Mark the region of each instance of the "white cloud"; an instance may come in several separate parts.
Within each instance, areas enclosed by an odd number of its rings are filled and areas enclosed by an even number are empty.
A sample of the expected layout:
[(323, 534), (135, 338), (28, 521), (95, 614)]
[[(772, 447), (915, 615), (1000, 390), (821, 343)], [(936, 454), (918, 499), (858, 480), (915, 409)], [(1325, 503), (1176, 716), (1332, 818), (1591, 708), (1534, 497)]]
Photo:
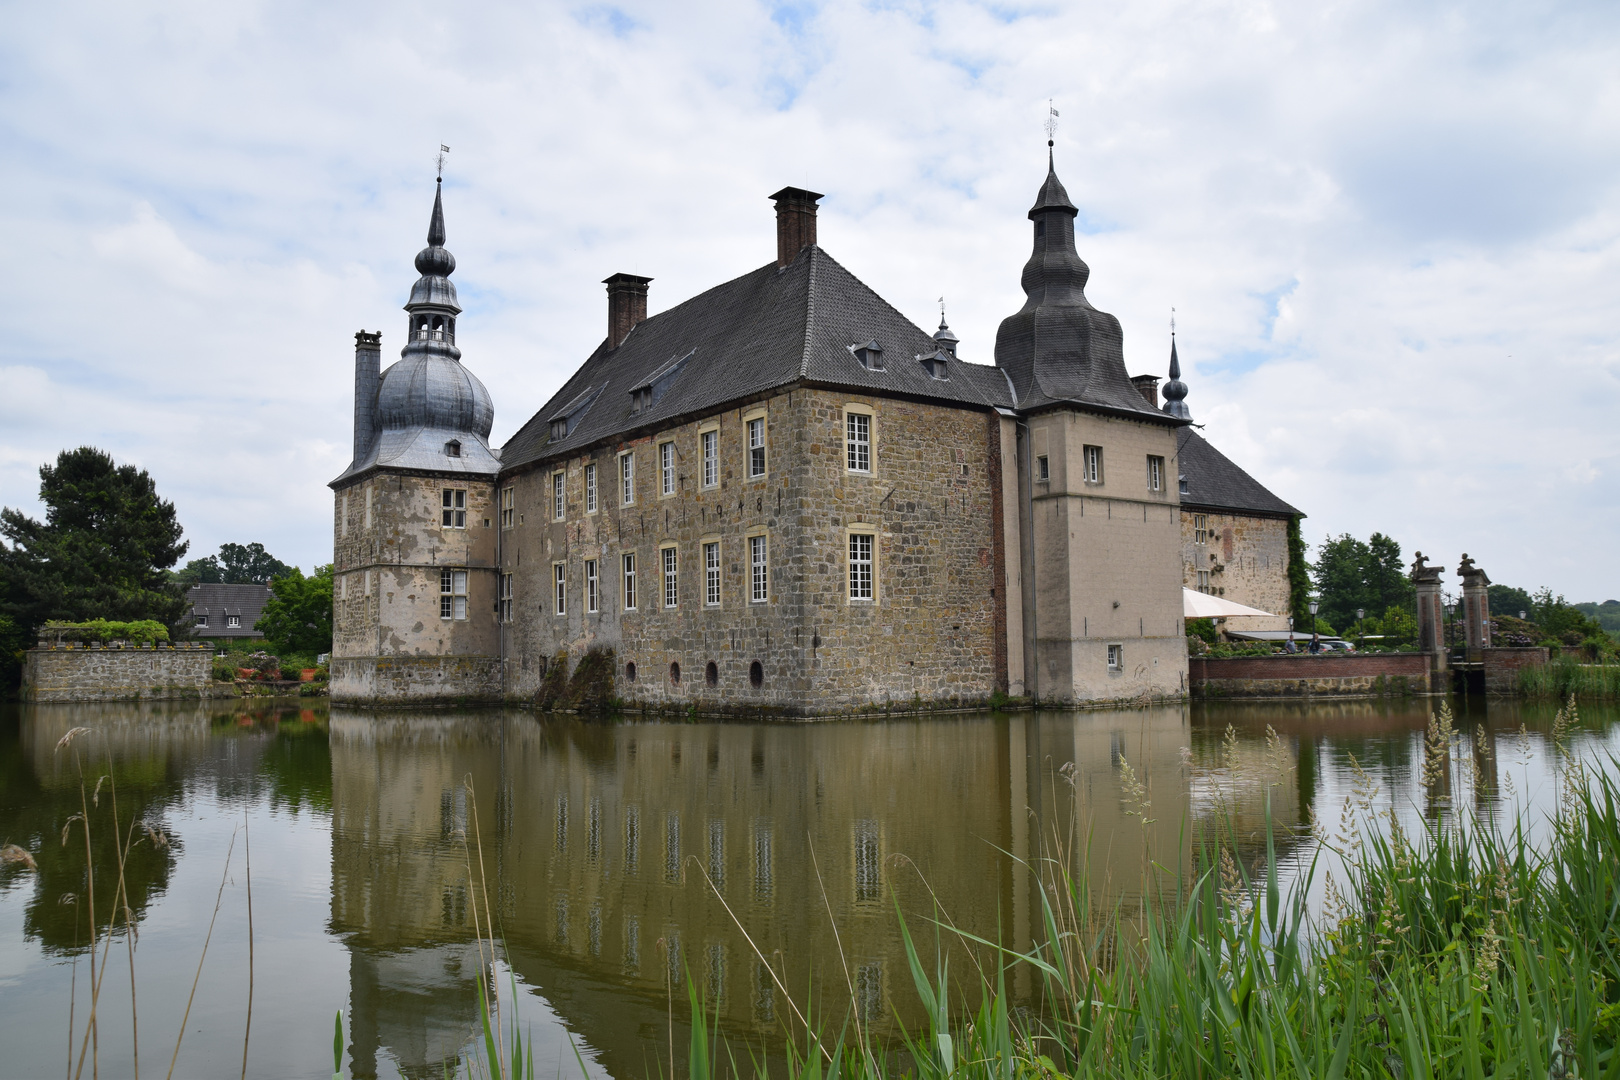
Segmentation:
[(254, 538), (305, 567), (330, 556), (328, 481), (347, 461), (351, 332), (380, 328), (391, 351), (426, 224), (434, 148), (452, 144), (446, 198), (466, 361), (495, 394), (499, 440), (535, 411), (604, 333), (600, 280), (618, 269), (652, 275), (655, 312), (772, 257), (769, 193), (786, 183), (824, 190), (823, 246), (921, 324), (942, 292), (967, 356), (989, 360), (999, 320), (1020, 306), (1028, 206), (1044, 169), (1041, 123), (1049, 97), (1061, 109), (1058, 168), (1081, 212), (1093, 301), (1122, 318), (1132, 371), (1163, 371), (1169, 307), (1177, 307), (1193, 412), (1216, 443), (1308, 515), (1307, 536), (1381, 529), (1426, 552), (1472, 552), (1497, 580), (1599, 599), (1620, 594), (1606, 539), (1620, 524), (1612, 414), (1620, 385), (1616, 326), (1620, 13), (1595, 2), (1484, 9), (1364, 0), (1316, 6), (1150, 0), (1121, 6), (891, 2), (521, 5), (38, 5), (9, 12), (0, 115), (9, 161), (0, 179), (8, 333), (0, 338), (0, 503), (32, 506), (37, 465), (61, 448), (91, 441), (151, 469), (201, 551)]

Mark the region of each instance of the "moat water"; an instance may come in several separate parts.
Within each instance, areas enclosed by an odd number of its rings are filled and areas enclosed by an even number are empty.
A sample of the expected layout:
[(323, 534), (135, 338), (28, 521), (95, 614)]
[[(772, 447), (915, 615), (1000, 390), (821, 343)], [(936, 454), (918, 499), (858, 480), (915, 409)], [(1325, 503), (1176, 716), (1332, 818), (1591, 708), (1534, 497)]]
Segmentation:
[[(345, 1018), (345, 1076), (440, 1076), (476, 1049), (480, 932), (485, 895), (503, 945), (500, 980), (542, 1072), (638, 1080), (666, 1069), (672, 1043), (683, 1056), (686, 973), (714, 1006), (727, 1036), (779, 1047), (796, 1004), (836, 1023), (853, 1009), (880, 1028), (894, 1015), (921, 1020), (897, 926), (896, 905), (931, 951), (935, 912), (961, 930), (1026, 948), (1036, 930), (1029, 874), (1018, 866), (1078, 831), (1089, 852), (1085, 868), (1097, 904), (1126, 908), (1192, 874), (1191, 833), (1229, 821), (1251, 861), (1262, 856), (1268, 813), (1286, 866), (1306, 866), (1317, 852), (1310, 816), (1335, 824), (1349, 795), (1411, 819), (1462, 812), (1520, 814), (1535, 832), (1555, 805), (1559, 757), (1550, 750), (1553, 707), (1504, 702), (1459, 703), (1460, 755), (1444, 785), (1424, 786), (1422, 741), (1431, 703), (1417, 701), (970, 715), (812, 725), (577, 721), (508, 710), (374, 715), (320, 704), (6, 707), (0, 713), (0, 841), (28, 849), (38, 866), (0, 865), (0, 1077), (69, 1076), (76, 1068), (91, 997), (90, 908), (82, 811), (89, 808), (97, 936), (106, 936), (119, 871), (114, 829), (141, 823), (126, 861), (141, 1069), (165, 1074), (186, 1015), (175, 1076), (237, 1075), (251, 990), (250, 1076), (329, 1077), (334, 1013)], [(94, 1054), (101, 1076), (133, 1075), (130, 951), (121, 916), (103, 965)], [(1597, 767), (1610, 767), (1620, 739), (1615, 709), (1587, 705), (1567, 744)]]

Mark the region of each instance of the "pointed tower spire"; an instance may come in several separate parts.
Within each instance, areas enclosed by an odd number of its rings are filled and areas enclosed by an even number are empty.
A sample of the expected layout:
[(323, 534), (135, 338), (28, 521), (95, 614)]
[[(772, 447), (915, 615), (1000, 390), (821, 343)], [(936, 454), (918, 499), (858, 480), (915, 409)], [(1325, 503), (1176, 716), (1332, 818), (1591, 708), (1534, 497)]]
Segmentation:
[(939, 327), (934, 337), (940, 348), (954, 358), (956, 356), (957, 346), (960, 340), (949, 328), (946, 321), (944, 306), (944, 297), (940, 299), (941, 309), (941, 319)]
[(434, 200), (427, 237), (428, 245), (415, 256), (415, 267), (420, 275), (404, 308), (409, 314), (406, 343), (401, 356), (423, 353), (438, 353), (459, 361), (461, 354), (455, 343), (455, 317), (461, 313), (454, 284), (448, 278), (457, 269), (454, 257), (444, 246), (446, 234), (442, 202), (442, 177), (437, 180)]
[(1172, 322), (1172, 345), (1169, 368), (1169, 378), (1162, 390), (1164, 400), (1163, 411), (1180, 419), (1190, 421), (1191, 417), (1190, 411), (1184, 400), (1188, 392), (1188, 387), (1180, 378), (1181, 374), (1175, 339), (1175, 333)]

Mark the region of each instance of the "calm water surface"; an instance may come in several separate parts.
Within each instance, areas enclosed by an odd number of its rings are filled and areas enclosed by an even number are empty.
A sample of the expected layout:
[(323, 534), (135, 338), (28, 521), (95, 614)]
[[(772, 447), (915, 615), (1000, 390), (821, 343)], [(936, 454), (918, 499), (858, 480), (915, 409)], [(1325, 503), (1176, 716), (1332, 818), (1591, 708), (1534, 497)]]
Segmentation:
[[(39, 706), (0, 711), (0, 839), (32, 851), (39, 869), (0, 868), (0, 1076), (66, 1076), (70, 1028), (82, 1032), (90, 1001), (89, 911), (80, 775), (92, 824), (97, 934), (105, 935), (117, 871), (113, 821), (143, 823), (124, 870), (137, 937), (133, 963), (141, 1067), (166, 1073), (201, 960), (176, 1076), (237, 1074), (250, 987), (254, 998), (248, 1073), (259, 1077), (330, 1076), (333, 1014), (345, 1014), (347, 1076), (437, 1076), (472, 1048), (477, 1023), (478, 887), (487, 889), (519, 993), (520, 1014), (542, 1069), (577, 1076), (576, 1047), (591, 1077), (645, 1078), (668, 1056), (668, 986), (690, 972), (732, 1035), (778, 1043), (791, 1008), (748, 941), (767, 957), (798, 1003), (840, 1018), (851, 1005), (881, 1026), (892, 1011), (919, 1021), (894, 914), (896, 901), (921, 933), (936, 904), (960, 929), (1027, 947), (1032, 933), (1030, 881), (1017, 864), (1077, 822), (1089, 844), (1088, 876), (1102, 903), (1138, 901), (1151, 863), (1162, 881), (1189, 872), (1186, 826), (1232, 820), (1252, 859), (1262, 850), (1267, 800), (1290, 866), (1312, 859), (1311, 813), (1331, 826), (1358, 785), (1408, 819), (1470, 810), (1542, 821), (1554, 802), (1556, 757), (1549, 750), (1552, 708), (1493, 702), (1461, 716), (1462, 753), (1445, 786), (1429, 791), (1419, 781), (1427, 704), (1353, 703), (968, 716), (819, 725), (587, 723), (514, 712), (383, 714), (286, 706)], [(103, 1076), (132, 1073), (131, 959), (121, 930), (105, 966), (96, 1052)], [(1615, 711), (1589, 705), (1572, 742), (1578, 754), (1608, 765)], [(249, 979), (248, 870), (252, 867), (252, 975)], [(56, 745), (74, 727), (88, 728), (64, 751)]]

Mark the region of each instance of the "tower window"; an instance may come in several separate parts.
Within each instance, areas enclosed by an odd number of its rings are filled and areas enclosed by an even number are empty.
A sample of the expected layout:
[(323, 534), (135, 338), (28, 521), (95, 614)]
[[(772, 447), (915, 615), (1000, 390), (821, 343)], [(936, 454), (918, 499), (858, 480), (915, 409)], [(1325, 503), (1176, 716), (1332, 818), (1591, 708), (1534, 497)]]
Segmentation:
[(1103, 480), (1103, 460), (1102, 447), (1088, 445), (1083, 447), (1082, 467), (1083, 471), (1083, 480), (1089, 484), (1101, 484)]
[(706, 488), (718, 486), (718, 429), (702, 432), (700, 437), (702, 461), (702, 486)]
[(592, 613), (598, 612), (600, 603), (600, 591), (597, 559), (585, 560), (585, 577), (586, 611)]
[(500, 520), (502, 529), (509, 529), (513, 527), (515, 518), (515, 489), (509, 486), (502, 489), (500, 499)]
[(748, 460), (748, 476), (753, 479), (766, 475), (767, 464), (766, 445), (766, 426), (764, 417), (747, 420)]
[(846, 415), (846, 466), (848, 471), (865, 473), (871, 471), (871, 424), (872, 418), (869, 414), (849, 411)]
[(458, 458), (461, 456), (461, 443), (456, 440), (450, 440), (444, 444), (444, 451), (447, 457)]
[(512, 622), (513, 608), (513, 574), (505, 573), (500, 575), (499, 617), (501, 622), (508, 623)]
[(676, 608), (678, 603), (678, 549), (674, 547), (666, 547), (661, 550), (663, 581), (663, 607), (668, 608)]
[(442, 489), (441, 526), (448, 528), (465, 528), (466, 516), (466, 489)]
[(874, 536), (870, 533), (849, 533), (849, 600), (874, 600)]
[(1036, 477), (1039, 482), (1049, 482), (1050, 476), (1049, 459), (1047, 455), (1042, 455), (1037, 457), (1036, 462)]
[(705, 602), (707, 606), (719, 606), (721, 602), (721, 575), (720, 544), (718, 540), (703, 544), (705, 576)]
[(1123, 644), (1109, 644), (1107, 658), (1107, 664), (1109, 672), (1121, 672), (1123, 668)]
[(566, 566), (562, 563), (555, 563), (553, 572), (554, 584), (554, 614), (561, 616), (566, 614)]
[(1163, 487), (1164, 457), (1149, 455), (1147, 459), (1148, 487), (1149, 491), (1156, 492), (1161, 491)]
[(441, 595), (440, 617), (445, 620), (465, 620), (467, 616), (467, 592), (468, 576), (467, 571), (446, 569), (440, 575)]
[(750, 597), (752, 602), (766, 602), (768, 598), (768, 559), (767, 538), (762, 535), (748, 537), (750, 557)]
[(636, 557), (634, 553), (627, 553), (622, 556), (623, 576), (623, 606), (626, 611), (636, 611), (637, 603), (636, 574)]

